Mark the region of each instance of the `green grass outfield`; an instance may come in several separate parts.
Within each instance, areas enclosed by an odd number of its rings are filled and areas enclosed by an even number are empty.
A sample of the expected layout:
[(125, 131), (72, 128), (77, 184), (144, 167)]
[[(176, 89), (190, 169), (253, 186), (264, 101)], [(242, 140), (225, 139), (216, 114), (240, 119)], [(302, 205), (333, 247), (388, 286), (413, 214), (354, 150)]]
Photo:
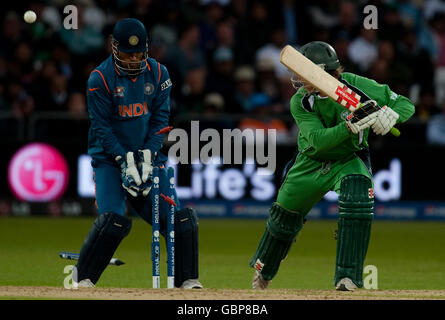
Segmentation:
[[(0, 218), (0, 286), (55, 286), (62, 287), (65, 278), (64, 267), (74, 262), (62, 259), (57, 255), (63, 250), (78, 252), (82, 243), (92, 224), (93, 218), (14, 218)], [(384, 290), (419, 289), (445, 289), (445, 222), (396, 222), (374, 221), (370, 245), (365, 265), (375, 265), (378, 269), (378, 288)], [(264, 230), (265, 220), (228, 220), (200, 219), (200, 279), (206, 288), (231, 288), (250, 289), (253, 271), (248, 265), (252, 255)], [(287, 259), (283, 262), (279, 272), (272, 284), (271, 288), (316, 289), (333, 289), (333, 279), (336, 242), (333, 236), (336, 225), (335, 219), (327, 221), (309, 221), (302, 230)], [(150, 257), (151, 235), (151, 227), (140, 219), (133, 219), (133, 227), (128, 237), (124, 239), (114, 256), (127, 262), (122, 266), (108, 266), (97, 287), (151, 288), (151, 261)], [(161, 285), (165, 288), (165, 251), (163, 247), (161, 260), (163, 269)]]

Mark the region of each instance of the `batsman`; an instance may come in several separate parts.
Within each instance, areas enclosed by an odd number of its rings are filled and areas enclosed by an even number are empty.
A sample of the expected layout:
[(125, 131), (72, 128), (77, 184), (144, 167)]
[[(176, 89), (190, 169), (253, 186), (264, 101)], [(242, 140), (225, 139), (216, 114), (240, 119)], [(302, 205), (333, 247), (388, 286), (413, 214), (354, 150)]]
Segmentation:
[[(88, 140), (88, 152), (92, 158), (98, 216), (84, 241), (76, 268), (78, 287), (94, 287), (121, 242), (129, 234), (133, 221), (125, 215), (126, 203), (127, 199), (131, 210), (151, 224), (152, 218), (152, 175), (154, 166), (159, 167), (160, 192), (167, 195), (169, 186), (165, 164), (168, 158), (160, 152), (170, 116), (170, 93), (172, 84), (167, 69), (161, 64), (148, 56), (148, 43), (146, 30), (143, 24), (137, 19), (128, 18), (118, 21), (114, 28), (111, 40), (112, 53), (90, 75), (87, 85), (87, 100), (89, 116), (91, 122)], [(198, 279), (198, 219), (195, 211), (190, 208), (182, 208), (176, 199), (175, 226), (175, 286), (183, 288), (203, 288)], [(160, 201), (160, 230), (162, 235), (166, 236), (166, 222), (169, 205), (164, 201)]]
[(279, 270), (280, 263), (284, 260), (302, 227), (306, 216), (311, 209), (328, 191), (333, 190), (338, 194), (338, 225), (334, 285), (337, 291), (352, 291), (363, 286), (363, 266), (370, 240), (374, 203), (372, 172), (368, 143), (368, 137), (371, 130), (378, 135), (386, 135), (394, 125), (408, 120), (414, 114), (414, 105), (409, 99), (392, 91), (388, 86), (355, 74), (344, 72), (334, 49), (326, 42), (314, 41), (300, 47), (300, 53), (354, 91), (361, 97), (362, 108), (354, 110), (353, 114), (338, 103), (319, 92), (316, 88), (292, 75), (291, 81), (297, 91), (290, 100), (290, 110), (299, 129), (298, 140), (298, 152), (286, 167), (276, 201), (272, 204), (264, 233), (249, 265), (255, 269), (252, 285), (253, 289), (266, 289)]

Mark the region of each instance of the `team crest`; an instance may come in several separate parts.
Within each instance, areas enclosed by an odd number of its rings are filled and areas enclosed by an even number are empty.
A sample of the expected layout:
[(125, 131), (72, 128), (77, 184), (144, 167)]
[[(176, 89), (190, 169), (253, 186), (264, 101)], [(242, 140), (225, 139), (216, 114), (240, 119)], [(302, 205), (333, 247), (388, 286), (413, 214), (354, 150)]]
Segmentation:
[(153, 84), (149, 83), (145, 83), (144, 90), (144, 94), (146, 95), (150, 95), (154, 92), (154, 88)]
[(345, 110), (345, 111), (342, 112), (340, 116), (342, 120), (346, 120), (348, 117), (350, 113), (350, 112)]
[(114, 96), (116, 97), (123, 98), (124, 96), (124, 87), (116, 87), (114, 90)]
[(138, 44), (139, 40), (139, 39), (136, 35), (132, 35), (131, 37), (130, 35), (129, 42), (130, 44), (134, 46), (136, 46)]

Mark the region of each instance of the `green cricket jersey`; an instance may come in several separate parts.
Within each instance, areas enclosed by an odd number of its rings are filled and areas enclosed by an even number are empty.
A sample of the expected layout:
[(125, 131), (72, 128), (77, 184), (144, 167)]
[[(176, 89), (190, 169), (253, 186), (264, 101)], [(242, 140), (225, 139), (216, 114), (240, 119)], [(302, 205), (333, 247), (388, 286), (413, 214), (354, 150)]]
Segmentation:
[[(308, 94), (304, 88), (300, 88), (291, 99), (290, 104), (290, 110), (299, 128), (298, 145), (299, 152), (305, 154), (311, 158), (318, 160), (339, 160), (349, 156), (353, 153), (368, 146), (367, 140), (369, 133), (369, 128), (357, 134), (349, 132), (344, 122), (350, 112), (342, 106), (327, 97), (321, 97), (315, 94)], [(373, 80), (350, 73), (343, 73), (339, 80), (361, 96), (361, 103), (370, 99), (375, 100), (379, 106), (388, 106), (400, 115), (397, 123), (406, 121), (414, 114), (414, 105), (409, 99), (390, 90), (389, 86), (380, 84)]]

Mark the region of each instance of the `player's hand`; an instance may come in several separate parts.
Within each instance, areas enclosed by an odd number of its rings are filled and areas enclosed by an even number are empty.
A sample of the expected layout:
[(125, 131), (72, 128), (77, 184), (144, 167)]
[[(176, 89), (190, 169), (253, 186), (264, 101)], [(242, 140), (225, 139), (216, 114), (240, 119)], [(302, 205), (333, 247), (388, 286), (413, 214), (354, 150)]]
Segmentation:
[(153, 170), (152, 159), (152, 154), (151, 150), (147, 149), (143, 149), (145, 150), (140, 150), (138, 151), (140, 160), (139, 165), (141, 169), (141, 173), (142, 183), (146, 183), (149, 179), (151, 180)]
[[(379, 112), (375, 112), (370, 114), (362, 119), (358, 121), (354, 122), (354, 117), (348, 117), (345, 122), (347, 127), (349, 131), (355, 134), (357, 134), (361, 131), (366, 129), (372, 126), (375, 122), (377, 118)], [(352, 112), (352, 114), (350, 116), (354, 114)]]
[(142, 182), (138, 171), (136, 165), (133, 152), (127, 152), (124, 159), (118, 155), (115, 159), (120, 166), (121, 170), (121, 174), (122, 184), (123, 188), (131, 195), (137, 198), (139, 189), (138, 186), (140, 186)]
[(378, 117), (377, 117), (375, 122), (372, 126), (372, 129), (376, 135), (386, 135), (396, 123), (399, 116), (397, 112), (393, 111), (390, 107), (385, 106), (381, 108), (381, 109), (378, 113)]
[(141, 196), (146, 197), (149, 193), (152, 187), (152, 181), (150, 178), (147, 182), (143, 183), (139, 186), (139, 195), (143, 195)]
[(363, 103), (360, 107), (354, 111), (354, 112), (349, 116), (354, 118), (350, 120), (353, 122), (357, 122), (372, 114), (373, 113), (378, 112), (382, 109), (380, 107), (375, 100), (367, 100), (367, 101)]

